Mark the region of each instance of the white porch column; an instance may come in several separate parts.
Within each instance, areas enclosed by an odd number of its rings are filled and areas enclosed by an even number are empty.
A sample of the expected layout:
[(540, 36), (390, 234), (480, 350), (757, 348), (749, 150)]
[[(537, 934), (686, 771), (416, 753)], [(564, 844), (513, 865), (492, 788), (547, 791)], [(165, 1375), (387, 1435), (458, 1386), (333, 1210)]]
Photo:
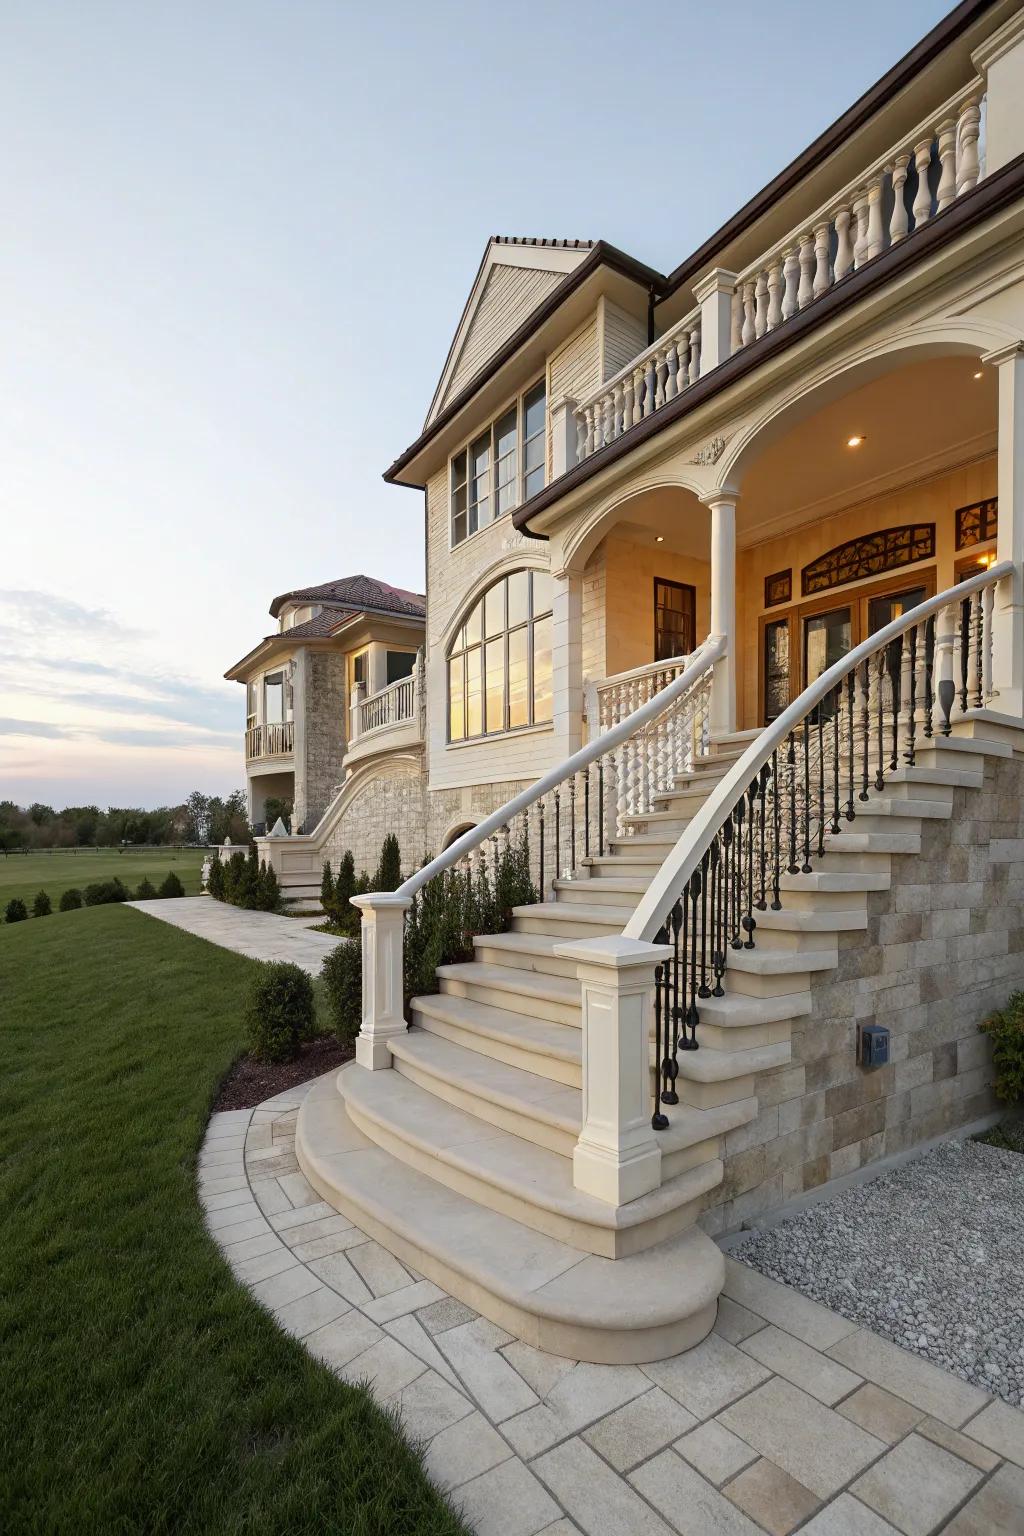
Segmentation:
[(582, 673), (582, 601), (583, 581), (582, 572), (571, 568), (553, 572), (552, 667), (554, 741), (554, 761), (563, 761), (582, 747), (583, 686)]
[(578, 974), (582, 987), (582, 1130), (573, 1156), (574, 1186), (612, 1205), (621, 1205), (661, 1186), (661, 1147), (651, 1124), (653, 1091), (650, 1062), (652, 995), (656, 966), (672, 954), (671, 948), (612, 935), (556, 945), (555, 955), (578, 961)]
[(998, 696), (993, 706), (1002, 713), (1024, 716), (1024, 583), (1021, 576), (1024, 565), (1024, 342), (1018, 342), (985, 355), (981, 361), (998, 368), (998, 522), (997, 561), (1011, 560), (1016, 573), (998, 584), (993, 614), (993, 686)]
[(369, 1070), (390, 1068), (393, 1063), (387, 1041), (405, 1032), (403, 955), (405, 915), (412, 900), (389, 893), (374, 893), (352, 898), (352, 904), (361, 909), (362, 977), (362, 1022), (356, 1045), (356, 1061)]
[(360, 706), (365, 694), (365, 685), (356, 681), (352, 687), (350, 695), (349, 743), (353, 744), (360, 738)]
[(715, 665), (711, 688), (710, 717), (711, 732), (716, 735), (736, 731), (736, 707), (736, 506), (738, 498), (735, 491), (724, 489), (706, 493), (700, 498), (711, 511), (711, 559), (710, 634), (725, 636), (728, 652)]
[(577, 428), (575, 412), (577, 402), (568, 395), (551, 407), (550, 416), (551, 423), (552, 457), (551, 470), (553, 479), (565, 473), (577, 464)]
[(732, 304), (736, 283), (736, 273), (716, 268), (694, 286), (694, 295), (701, 308), (700, 372), (701, 376), (726, 360), (731, 355)]

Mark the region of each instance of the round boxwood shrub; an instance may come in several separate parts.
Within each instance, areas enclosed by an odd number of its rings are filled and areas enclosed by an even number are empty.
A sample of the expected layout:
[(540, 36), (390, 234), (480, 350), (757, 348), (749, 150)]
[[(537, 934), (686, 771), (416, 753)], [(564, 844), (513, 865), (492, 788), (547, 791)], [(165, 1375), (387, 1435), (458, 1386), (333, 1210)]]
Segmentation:
[(298, 1055), (300, 1040), (312, 1033), (315, 1016), (314, 992), (311, 978), (301, 967), (289, 962), (261, 962), (246, 1001), (245, 1020), (252, 1054), (259, 1059), (274, 1062), (293, 1060)]
[(156, 888), (148, 878), (144, 877), (140, 883), (136, 890), (134, 899), (137, 901), (143, 901), (152, 900), (157, 898), (157, 892)]
[(40, 917), (52, 914), (52, 906), (50, 898), (45, 890), (40, 890), (34, 899), (32, 911), (34, 917)]
[(331, 1021), (340, 1041), (351, 1045), (359, 1031), (362, 1015), (361, 961), (362, 953), (360, 941), (347, 939), (339, 943), (324, 960), (321, 971)]
[(59, 902), (59, 910), (63, 912), (80, 909), (83, 904), (82, 892), (77, 888), (68, 888), (62, 895)]
[(130, 893), (118, 877), (110, 881), (92, 883), (85, 888), (84, 901), (87, 907), (120, 902), (124, 902), (130, 899)]
[(28, 919), (28, 912), (25, 902), (18, 898), (13, 898), (6, 904), (5, 915), (5, 923), (12, 923)]
[(181, 897), (185, 895), (184, 888), (179, 878), (175, 872), (171, 871), (166, 876), (160, 885), (158, 893), (159, 897), (164, 899)]

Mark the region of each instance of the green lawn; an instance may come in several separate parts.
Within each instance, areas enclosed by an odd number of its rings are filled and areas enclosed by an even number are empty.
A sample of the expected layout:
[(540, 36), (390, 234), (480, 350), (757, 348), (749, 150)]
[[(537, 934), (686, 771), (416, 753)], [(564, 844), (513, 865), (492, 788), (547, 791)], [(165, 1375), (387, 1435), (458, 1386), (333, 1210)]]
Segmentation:
[(285, 1533), (329, 1532), (355, 1536), (456, 1536), (463, 1529), (425, 1479), (417, 1458), (365, 1394), (342, 1383), (281, 1331), (233, 1277), (204, 1227), (195, 1192), (195, 1162), (215, 1088), (241, 1045), (240, 1002), (254, 963), (123, 907), (101, 907), (0, 928), (0, 1528), (6, 1533)]
[(48, 891), (55, 913), (61, 895), (69, 886), (83, 889), (87, 884), (112, 879), (117, 876), (133, 891), (145, 876), (157, 887), (169, 871), (176, 871), (188, 894), (199, 894), (200, 873), (204, 855), (201, 850), (172, 848), (140, 851), (83, 849), (0, 855), (0, 909), (12, 898), (19, 897), (29, 905), (40, 888)]

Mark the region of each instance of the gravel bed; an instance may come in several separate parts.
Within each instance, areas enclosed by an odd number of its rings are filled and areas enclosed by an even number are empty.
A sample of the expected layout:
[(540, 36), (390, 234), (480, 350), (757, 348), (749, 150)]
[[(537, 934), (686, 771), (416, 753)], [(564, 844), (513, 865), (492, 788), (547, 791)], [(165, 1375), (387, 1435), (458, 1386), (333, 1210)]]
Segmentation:
[(924, 1156), (828, 1199), (773, 1227), (761, 1230), (731, 1249), (732, 1257), (793, 1288), (1013, 1405), (1024, 1406), (1024, 1155), (967, 1140), (946, 1143)]

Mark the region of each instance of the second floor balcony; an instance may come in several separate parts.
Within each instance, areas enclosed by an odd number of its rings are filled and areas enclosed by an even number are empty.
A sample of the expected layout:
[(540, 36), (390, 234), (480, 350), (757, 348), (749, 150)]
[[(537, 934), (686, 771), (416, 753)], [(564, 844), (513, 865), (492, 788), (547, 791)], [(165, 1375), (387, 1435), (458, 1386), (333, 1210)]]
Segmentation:
[(288, 721), (279, 723), (252, 724), (247, 727), (245, 739), (246, 755), (247, 761), (259, 759), (290, 756), (294, 750), (294, 721)]
[(422, 653), (418, 653), (411, 675), (397, 679), (373, 694), (366, 694), (359, 683), (354, 687), (350, 706), (349, 739), (345, 763), (379, 752), (417, 745), (422, 741), (421, 712), (422, 684)]

